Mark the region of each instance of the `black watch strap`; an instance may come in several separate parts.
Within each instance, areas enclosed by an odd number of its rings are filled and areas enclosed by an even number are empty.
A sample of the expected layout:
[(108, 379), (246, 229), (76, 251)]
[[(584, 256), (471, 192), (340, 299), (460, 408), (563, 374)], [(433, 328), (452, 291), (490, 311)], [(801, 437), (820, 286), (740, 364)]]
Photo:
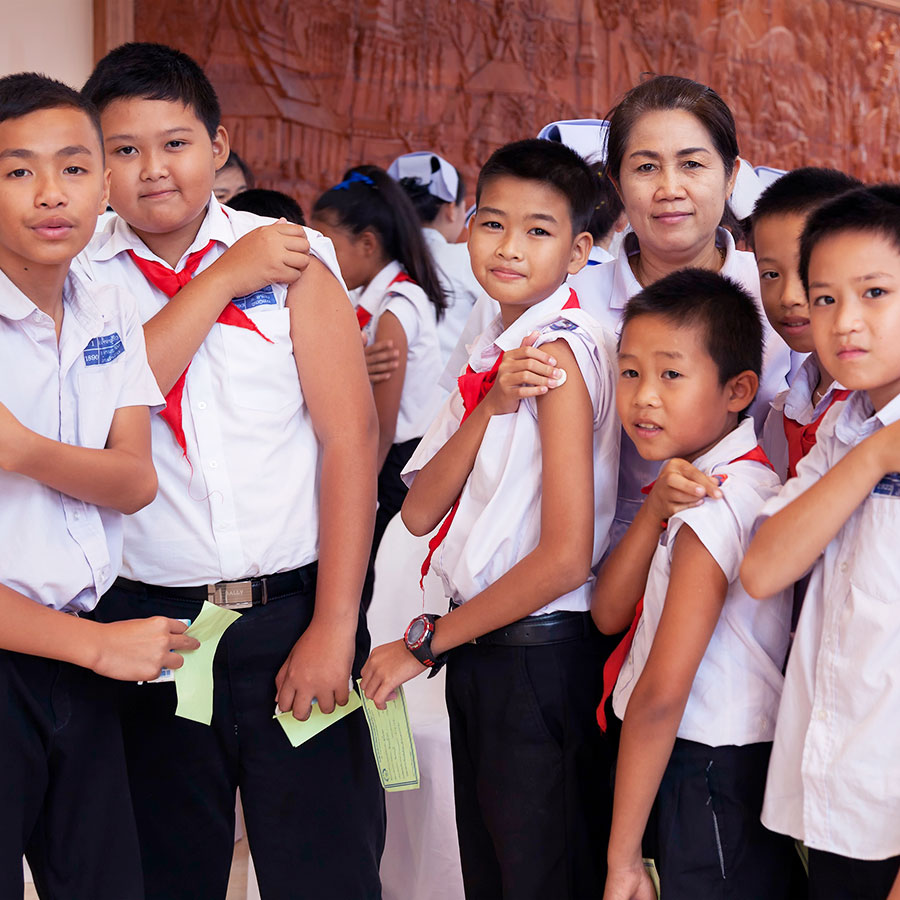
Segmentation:
[[(425, 613), (413, 619), (408, 627), (404, 636), (404, 641), (408, 650), (412, 653), (419, 662), (430, 669), (428, 677), (433, 677), (447, 661), (447, 653), (436, 656), (432, 653), (431, 642), (434, 631), (434, 624), (441, 617), (436, 614)], [(417, 632), (422, 631), (415, 639), (411, 638), (411, 632)]]

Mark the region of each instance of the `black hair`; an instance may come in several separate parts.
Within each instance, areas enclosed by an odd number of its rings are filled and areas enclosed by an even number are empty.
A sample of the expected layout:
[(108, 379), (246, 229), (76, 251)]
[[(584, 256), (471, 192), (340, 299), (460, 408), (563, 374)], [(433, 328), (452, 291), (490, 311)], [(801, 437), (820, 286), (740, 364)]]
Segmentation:
[(279, 191), (259, 188), (251, 188), (238, 193), (228, 200), (226, 204), (228, 207), (278, 219), (283, 217), (289, 222), (299, 225), (306, 225), (302, 208), (292, 197)]
[(605, 162), (598, 161), (589, 164), (590, 169), (595, 178), (597, 187), (597, 195), (595, 208), (587, 229), (590, 233), (595, 243), (606, 240), (611, 236), (611, 232), (617, 220), (624, 211), (624, 207), (618, 192), (610, 180), (605, 177)]
[(597, 180), (584, 160), (578, 153), (562, 143), (541, 139), (527, 139), (507, 144), (494, 151), (480, 171), (476, 189), (476, 207), (487, 183), (498, 177), (505, 176), (542, 183), (556, 190), (564, 196), (568, 204), (572, 221), (573, 236), (589, 230), (589, 226), (597, 204)]
[[(434, 221), (443, 206), (448, 202), (430, 193), (428, 186), (416, 177), (404, 177), (399, 180), (400, 185), (408, 196), (422, 224), (427, 226)], [(455, 200), (456, 206), (464, 201), (466, 188), (464, 180), (460, 172), (454, 167), (458, 177), (458, 185)], [(436, 156), (431, 156), (431, 167), (433, 173), (440, 170), (440, 163)]]
[(631, 321), (643, 315), (656, 315), (664, 317), (676, 327), (695, 326), (704, 328), (707, 351), (717, 367), (721, 385), (742, 372), (749, 370), (761, 377), (764, 339), (763, 327), (757, 304), (748, 292), (734, 280), (706, 269), (686, 268), (674, 272), (649, 285), (628, 300), (621, 322), (621, 334)]
[(315, 203), (312, 213), (313, 217), (325, 213), (332, 213), (338, 225), (357, 235), (368, 230), (376, 234), (387, 256), (398, 261), (410, 276), (423, 290), (434, 307), (437, 320), (441, 318), (447, 306), (446, 295), (424, 239), (415, 210), (403, 189), (382, 168), (372, 165), (360, 165), (347, 170), (341, 183), (324, 192)]
[(809, 266), (813, 249), (824, 240), (842, 232), (855, 232), (880, 236), (889, 241), (900, 254), (900, 184), (880, 184), (875, 186), (861, 187), (844, 193), (819, 207), (808, 218), (800, 239), (800, 255), (799, 264), (800, 274), (805, 290), (809, 291)]
[(89, 118), (97, 133), (100, 145), (102, 159), (104, 145), (98, 110), (94, 104), (68, 85), (38, 73), (29, 72), (9, 75), (0, 79), (0, 122), (10, 119), (20, 118), (34, 112), (51, 109), (70, 108), (83, 112)]
[(248, 191), (255, 188), (255, 177), (253, 172), (249, 166), (239, 155), (235, 150), (230, 149), (229, 155), (219, 171), (219, 173), (229, 168), (239, 168), (242, 174)]
[(124, 43), (109, 52), (98, 62), (81, 92), (102, 111), (112, 102), (119, 99), (141, 99), (179, 102), (190, 108), (204, 125), (212, 140), (221, 122), (221, 109), (215, 90), (200, 66), (189, 56), (164, 44), (141, 42)]
[(805, 217), (824, 203), (846, 192), (864, 186), (860, 180), (837, 169), (813, 167), (802, 167), (784, 174), (766, 188), (756, 201), (751, 218), (753, 224), (768, 216), (800, 215)]

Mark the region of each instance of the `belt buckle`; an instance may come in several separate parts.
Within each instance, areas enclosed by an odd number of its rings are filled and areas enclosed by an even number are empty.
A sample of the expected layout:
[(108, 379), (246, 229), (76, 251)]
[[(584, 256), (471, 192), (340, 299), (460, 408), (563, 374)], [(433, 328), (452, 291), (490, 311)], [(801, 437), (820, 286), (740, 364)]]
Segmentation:
[(231, 609), (242, 609), (252, 607), (253, 603), (252, 590), (252, 584), (250, 580), (236, 582), (222, 582), (208, 585), (208, 600), (215, 605)]

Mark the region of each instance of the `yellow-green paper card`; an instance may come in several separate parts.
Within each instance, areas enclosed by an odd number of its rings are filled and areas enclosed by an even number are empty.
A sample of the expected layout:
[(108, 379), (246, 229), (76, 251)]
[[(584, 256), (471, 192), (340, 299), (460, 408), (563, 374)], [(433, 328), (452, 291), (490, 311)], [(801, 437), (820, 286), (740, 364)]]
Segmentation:
[(207, 725), (211, 722), (213, 703), (213, 659), (219, 642), (226, 629), (241, 617), (238, 612), (204, 601), (200, 613), (185, 633), (200, 641), (200, 647), (195, 650), (183, 652), (184, 665), (175, 671), (177, 702), (176, 715)]
[(370, 732), (376, 762), (383, 787), (388, 792), (416, 789), (421, 785), (416, 751), (410, 724), (405, 696), (402, 686), (398, 690), (396, 699), (387, 702), (385, 710), (379, 710), (372, 701), (365, 696), (360, 686), (364, 713)]
[(322, 712), (317, 703), (313, 703), (309, 718), (305, 721), (296, 720), (291, 711), (283, 712), (274, 716), (285, 732), (293, 747), (297, 747), (314, 737), (326, 728), (340, 720), (350, 713), (360, 708), (362, 702), (356, 692), (351, 689), (347, 704), (343, 707), (336, 705), (332, 713), (327, 714)]

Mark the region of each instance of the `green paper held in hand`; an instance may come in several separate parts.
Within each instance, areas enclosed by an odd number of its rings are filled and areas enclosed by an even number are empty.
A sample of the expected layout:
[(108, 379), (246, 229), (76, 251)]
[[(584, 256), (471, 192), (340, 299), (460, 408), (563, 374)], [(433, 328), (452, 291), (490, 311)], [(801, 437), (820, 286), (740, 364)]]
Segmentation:
[(416, 789), (420, 787), (420, 776), (415, 745), (412, 734), (404, 691), (401, 685), (397, 691), (396, 699), (388, 701), (385, 710), (379, 710), (371, 700), (362, 695), (363, 708), (370, 733), (376, 762), (383, 788), (389, 792)]
[(213, 707), (213, 661), (218, 644), (223, 634), (241, 615), (237, 612), (205, 601), (198, 616), (185, 632), (200, 642), (200, 647), (195, 650), (183, 652), (184, 665), (175, 671), (177, 702), (176, 715), (207, 725), (211, 722)]
[(290, 710), (274, 716), (285, 732), (293, 747), (297, 747), (314, 737), (322, 731), (361, 707), (362, 703), (356, 691), (350, 690), (348, 701), (343, 707), (336, 705), (332, 713), (327, 714), (322, 712), (317, 703), (313, 703), (309, 718), (305, 721), (301, 721), (295, 718)]

